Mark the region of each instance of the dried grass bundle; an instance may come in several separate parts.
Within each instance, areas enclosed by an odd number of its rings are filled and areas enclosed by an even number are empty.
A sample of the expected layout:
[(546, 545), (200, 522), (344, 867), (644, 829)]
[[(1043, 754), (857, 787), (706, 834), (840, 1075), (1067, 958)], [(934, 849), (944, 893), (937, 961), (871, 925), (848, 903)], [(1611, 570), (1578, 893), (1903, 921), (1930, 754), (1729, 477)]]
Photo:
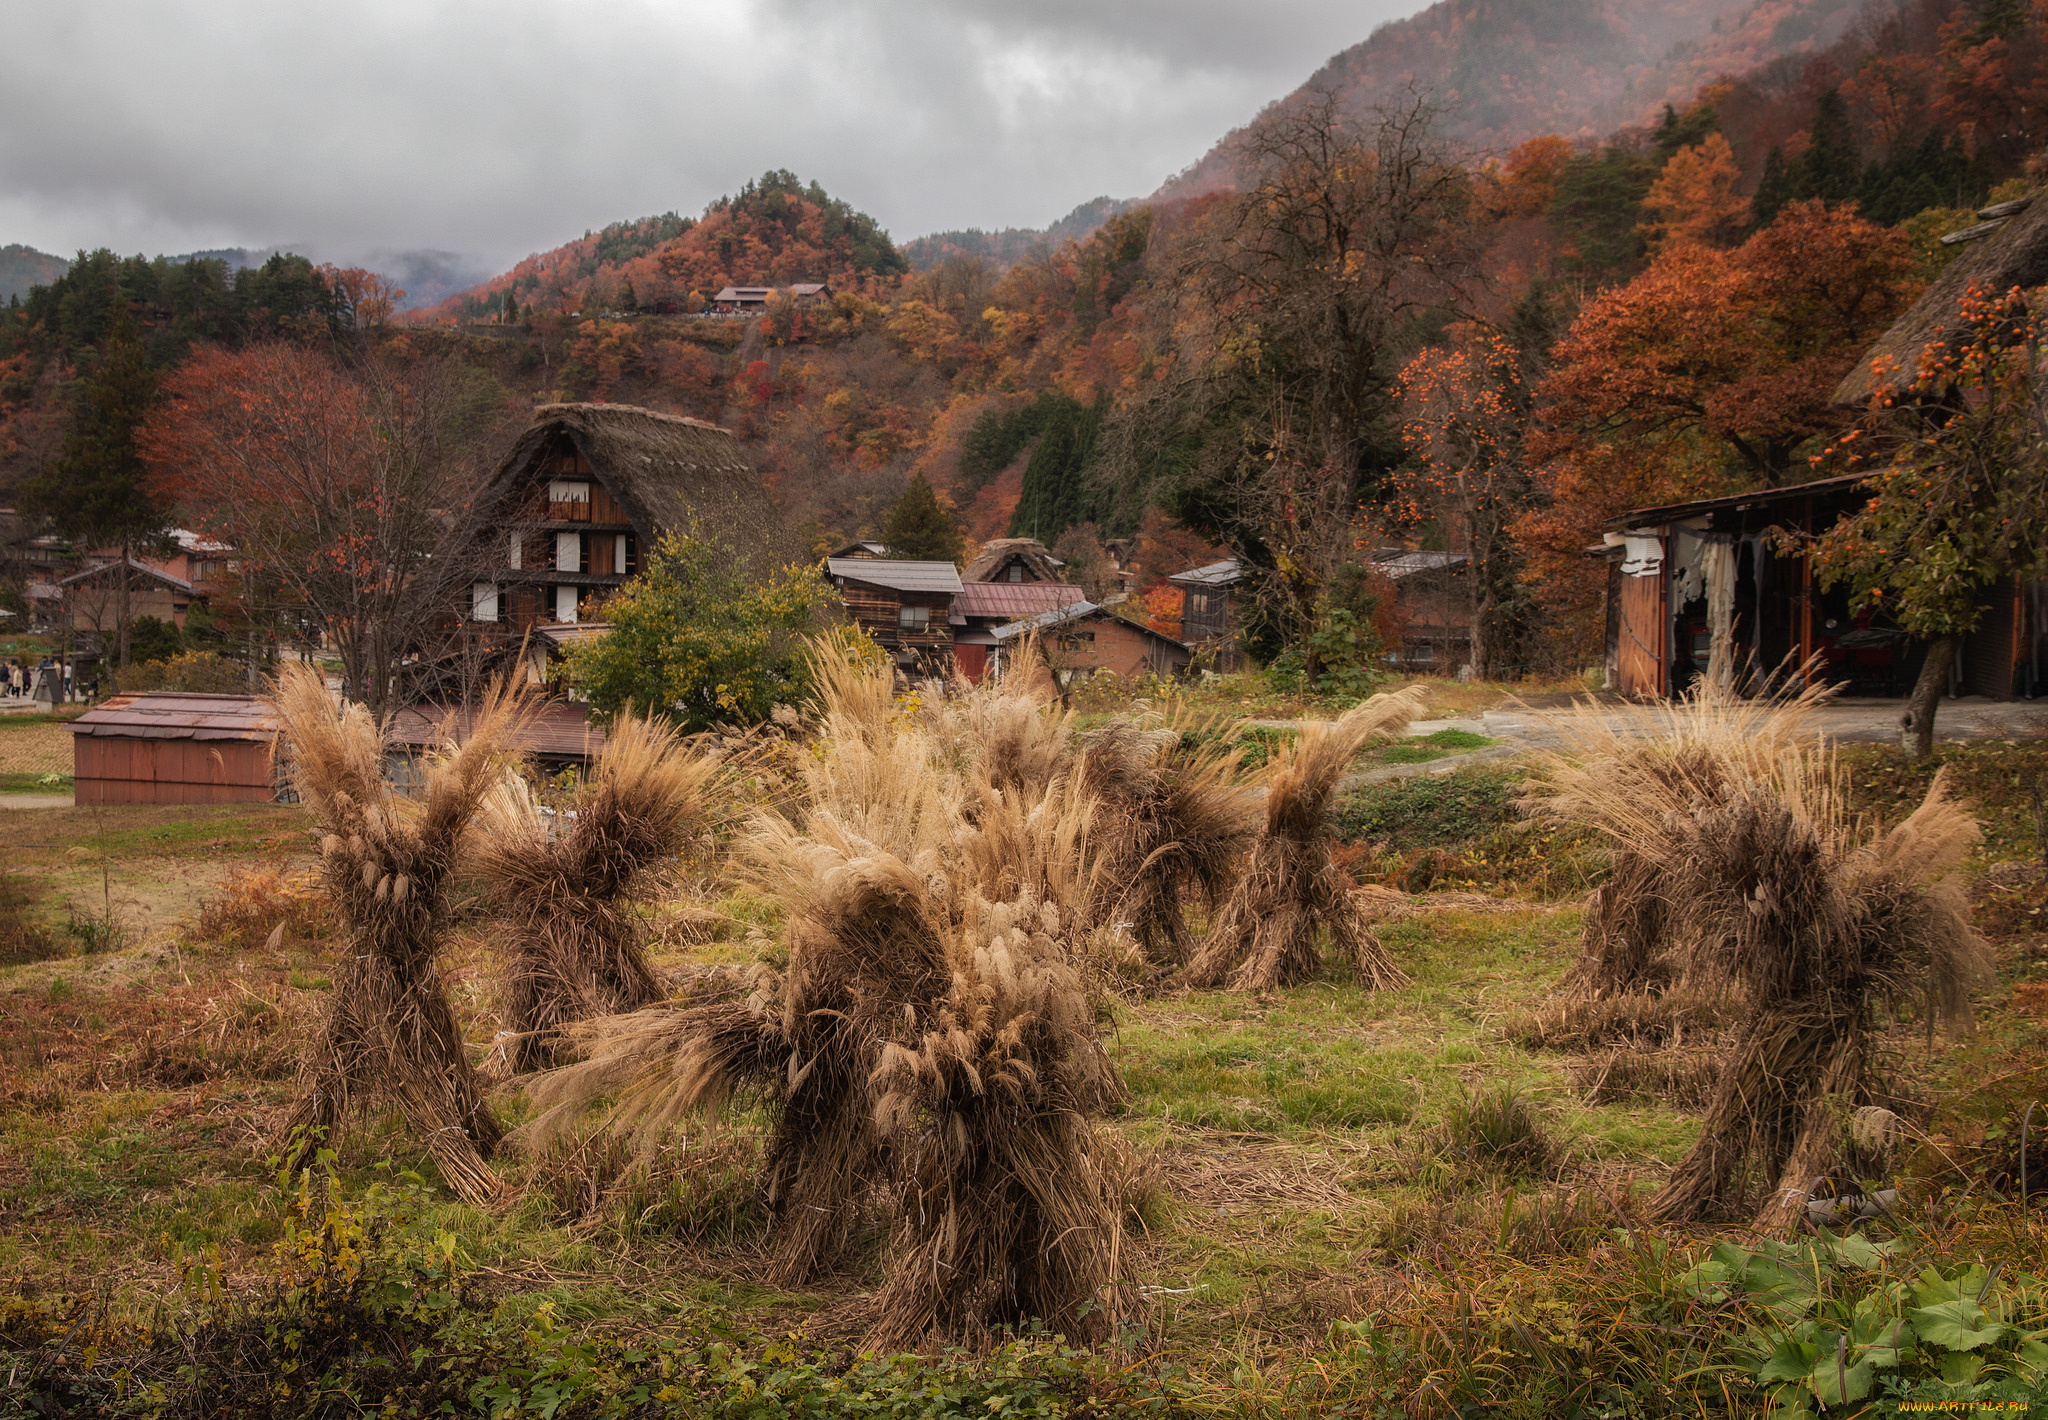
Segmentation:
[(297, 1165), (312, 1146), (314, 1129), (331, 1136), (358, 1095), (381, 1095), (399, 1105), (452, 1187), (467, 1200), (484, 1205), (498, 1198), (498, 1183), (485, 1164), (502, 1137), (466, 1055), (460, 1029), (434, 963), (446, 930), (450, 880), (469, 819), (508, 763), (524, 706), (505, 682), (495, 683), (472, 718), (468, 738), (428, 764), (423, 795), (415, 801), (396, 796), (383, 779), (383, 737), (362, 705), (336, 706), (318, 670), (295, 664), (279, 675), (271, 698), (292, 748), (296, 786), (325, 831), (321, 846), (323, 884), (347, 941), (322, 1031), (302, 1069), (306, 1088), (284, 1127)]
[(1186, 980), (1193, 986), (1214, 986), (1226, 982), (1232, 990), (1265, 990), (1303, 980), (1319, 966), (1318, 933), (1323, 927), (1366, 982), (1376, 989), (1401, 985), (1406, 979), (1372, 931), (1370, 915), (1352, 895), (1353, 884), (1331, 859), (1329, 811), (1334, 794), (1357, 754), (1374, 738), (1398, 734), (1421, 710), (1427, 689), (1417, 686), (1373, 697), (1334, 722), (1305, 724), (1297, 740), (1274, 754), (1265, 771), (1265, 821), (1243, 875), (1222, 908), (1206, 944), (1189, 965)]
[(683, 1115), (750, 1093), (775, 1111), (761, 1178), (776, 1229), (772, 1277), (785, 1286), (813, 1276), (839, 1258), (865, 1207), (886, 1199), (895, 1215), (871, 1344), (896, 1347), (938, 1337), (974, 1341), (1001, 1324), (1039, 1318), (1078, 1338), (1099, 1334), (1122, 1266), (1118, 1174), (1091, 1118), (1120, 1093), (1069, 948), (1081, 924), (1060, 898), (1078, 896), (1090, 805), (1060, 778), (1034, 799), (985, 775), (950, 776), (933, 739), (915, 727), (858, 711), (875, 703), (859, 684), (828, 685), (817, 794), (803, 825), (764, 815), (744, 844), (753, 879), (787, 911), (789, 964), (780, 979), (763, 971), (748, 999), (652, 1009), (576, 1028), (588, 1059), (533, 1081), (529, 1092), (548, 1109), (530, 1128), (543, 1139), (596, 1098), (616, 1097), (615, 1124), (652, 1140)]
[(1088, 916), (1097, 923), (1124, 922), (1154, 967), (1183, 965), (1193, 953), (1194, 939), (1184, 920), (1183, 899), (1192, 892), (1205, 898), (1213, 912), (1226, 897), (1258, 828), (1258, 804), (1240, 778), (1228, 736), (1214, 733), (1216, 726), (1161, 722), (1118, 720), (1083, 737), (1079, 755), (1079, 790), (1095, 801), (1094, 839), (1099, 847)]
[[(1550, 759), (1545, 779), (1526, 788), (1523, 803), (1533, 814), (1598, 827), (1601, 816), (1617, 812), (1656, 819), (1699, 803), (1721, 799), (1745, 783), (1770, 780), (1787, 754), (1794, 754), (1815, 735), (1814, 711), (1833, 694), (1823, 684), (1780, 699), (1744, 700), (1703, 679), (1677, 701), (1637, 707), (1624, 716), (1582, 701), (1564, 726), (1570, 750)], [(1635, 995), (1668, 987), (1678, 974), (1680, 952), (1667, 899), (1671, 890), (1655, 863), (1617, 836), (1609, 880), (1587, 899), (1580, 958), (1565, 981), (1566, 990), (1598, 997)]]
[(515, 1070), (533, 1069), (552, 1061), (558, 1031), (571, 1021), (638, 1010), (663, 998), (663, 987), (645, 952), (643, 924), (636, 909), (644, 898), (648, 868), (678, 853), (704, 820), (718, 764), (682, 745), (672, 731), (649, 720), (622, 717), (615, 723), (598, 757), (594, 774), (552, 830), (518, 776), (507, 776), (487, 800), (483, 817), (488, 829), (475, 858), (492, 883), (503, 919), (505, 1024), (517, 1037), (510, 1054)]
[[(1782, 1230), (1802, 1216), (1806, 1191), (1839, 1157), (1842, 1118), (1869, 1099), (1874, 1011), (1899, 1002), (1925, 1000), (1933, 1018), (1959, 1025), (1969, 1020), (1968, 990), (1989, 971), (1989, 951), (1968, 927), (1967, 904), (1952, 878), (1979, 832), (1973, 819), (1949, 798), (1941, 775), (1913, 815), (1886, 833), (1870, 832), (1848, 814), (1844, 779), (1831, 748), (1808, 739), (1798, 721), (1813, 697), (1750, 713), (1756, 734), (1695, 735), (1661, 797), (1647, 791), (1653, 777), (1603, 791), (1595, 765), (1552, 763), (1552, 806), (1639, 852), (1662, 876), (1687, 947), (1682, 972), (1696, 982), (1723, 982), (1741, 993), (1746, 1012), (1725, 1059), (1699, 1140), (1648, 1207), (1653, 1216), (1681, 1222), (1756, 1207), (1759, 1227)], [(1695, 701), (1646, 720), (1690, 717), (1696, 728), (1725, 715), (1710, 703)]]

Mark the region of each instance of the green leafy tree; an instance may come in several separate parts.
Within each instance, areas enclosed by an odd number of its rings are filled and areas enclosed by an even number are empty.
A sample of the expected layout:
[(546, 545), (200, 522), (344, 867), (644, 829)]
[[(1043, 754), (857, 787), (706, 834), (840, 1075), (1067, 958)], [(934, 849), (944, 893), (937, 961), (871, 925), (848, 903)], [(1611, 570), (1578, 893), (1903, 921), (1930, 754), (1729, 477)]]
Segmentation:
[(1926, 362), (1908, 394), (1875, 409), (1865, 425), (1830, 453), (1853, 465), (1870, 464), (1868, 503), (1821, 538), (1815, 556), (1824, 584), (1849, 584), (1859, 609), (1881, 607), (1907, 632), (1927, 641), (1927, 655), (1901, 722), (1902, 746), (1917, 760), (1932, 753), (1935, 713), (1962, 637), (1978, 624), (1985, 590), (2013, 576), (2038, 576), (2048, 568), (2048, 432), (2042, 417), (2043, 298), (2016, 289), (1995, 296), (1973, 288), (1960, 303), (1956, 336), (1942, 354)]
[(958, 562), (963, 552), (963, 541), (957, 518), (945, 507), (923, 473), (915, 473), (885, 518), (881, 539), (892, 557), (913, 560)]
[(601, 714), (652, 710), (691, 732), (715, 725), (756, 723), (768, 719), (776, 704), (799, 704), (812, 695), (809, 638), (829, 629), (842, 605), (817, 567), (788, 567), (763, 584), (749, 579), (744, 558), (698, 531), (665, 537), (649, 559), (647, 568), (606, 605), (611, 633), (573, 651), (569, 674)]
[(65, 536), (90, 546), (116, 548), (123, 562), (115, 580), (116, 666), (125, 670), (130, 663), (130, 588), (126, 560), (161, 535), (167, 523), (167, 510), (148, 493), (146, 468), (135, 439), (157, 398), (157, 380), (146, 361), (136, 329), (124, 302), (115, 302), (97, 366), (82, 384), (72, 410), (71, 426), (54, 466), (25, 481), (23, 503), (29, 515), (45, 519)]

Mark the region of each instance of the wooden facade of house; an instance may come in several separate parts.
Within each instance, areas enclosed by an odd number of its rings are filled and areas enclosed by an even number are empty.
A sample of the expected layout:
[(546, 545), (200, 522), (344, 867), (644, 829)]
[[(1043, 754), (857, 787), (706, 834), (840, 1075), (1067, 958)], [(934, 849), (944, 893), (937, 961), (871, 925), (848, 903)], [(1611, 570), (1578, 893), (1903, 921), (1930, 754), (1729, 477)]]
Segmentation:
[(501, 467), (488, 495), (495, 510), (487, 540), (489, 575), (473, 584), (467, 613), (473, 622), (501, 624), (514, 638), (540, 627), (586, 623), (605, 599), (636, 572), (662, 536), (696, 526), (765, 568), (785, 553), (779, 514), (729, 431), (703, 422), (622, 405), (568, 404), (543, 406)]
[[(1666, 697), (1681, 694), (1701, 675), (1722, 674), (1735, 689), (1756, 688), (1773, 678), (1833, 683), (1850, 696), (1889, 698), (1909, 695), (1925, 655), (1925, 644), (1904, 632), (1879, 608), (1853, 612), (1847, 586), (1821, 587), (1807, 556), (1779, 551), (1775, 531), (1819, 535), (1866, 500), (1862, 474), (1795, 486), (1633, 511), (1608, 522), (1605, 545), (1594, 551), (1608, 562), (1607, 668), (1609, 684), (1631, 696)], [(1978, 628), (1964, 638), (1951, 679), (1950, 693), (2005, 699), (2039, 694), (2048, 675), (2048, 587), (2009, 579), (1986, 590)]]
[(953, 604), (961, 589), (959, 574), (950, 562), (911, 561), (869, 557), (827, 558), (826, 573), (844, 600), (849, 616), (907, 672), (946, 676), (954, 672)]
[(1148, 673), (1163, 679), (1184, 675), (1193, 659), (1189, 647), (1143, 625), (1125, 619), (1097, 604), (1081, 601), (999, 628), (993, 634), (998, 655), (1019, 644), (1028, 635), (1037, 634), (1048, 667), (1064, 683), (1106, 671), (1126, 680)]
[(1241, 578), (1241, 569), (1235, 559), (1226, 559), (1169, 576), (1165, 581), (1182, 593), (1181, 637), (1184, 644), (1207, 659), (1218, 670), (1236, 670), (1242, 659), (1235, 642), (1235, 630), (1231, 614), (1231, 590)]
[(1471, 662), (1472, 614), (1468, 586), (1469, 558), (1460, 552), (1387, 549), (1375, 555), (1370, 569), (1393, 586), (1395, 609), (1402, 628), (1400, 645), (1393, 650), (1392, 661), (1404, 670), (1427, 674), (1453, 674)]
[(255, 802), (278, 800), (282, 779), (276, 761), (278, 725), (273, 711), (259, 699), (242, 696), (154, 692), (117, 695), (70, 723), (74, 747), (74, 800), (78, 805)]

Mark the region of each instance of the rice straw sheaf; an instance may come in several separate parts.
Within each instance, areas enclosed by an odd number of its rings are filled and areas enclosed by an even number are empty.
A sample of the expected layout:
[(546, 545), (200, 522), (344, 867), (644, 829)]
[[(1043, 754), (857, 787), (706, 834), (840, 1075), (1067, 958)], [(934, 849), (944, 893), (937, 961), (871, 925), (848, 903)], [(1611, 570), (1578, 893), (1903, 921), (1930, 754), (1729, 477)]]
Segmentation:
[(1070, 949), (1080, 918), (1058, 899), (1079, 896), (1089, 805), (1059, 779), (1037, 798), (941, 770), (946, 756), (916, 725), (858, 710), (879, 703), (860, 687), (828, 683), (815, 796), (801, 824), (768, 814), (756, 820), (742, 847), (752, 880), (786, 911), (788, 964), (780, 978), (764, 971), (749, 999), (652, 1009), (575, 1028), (586, 1059), (528, 1084), (547, 1112), (528, 1127), (543, 1138), (585, 1104), (611, 1096), (614, 1126), (652, 1138), (688, 1112), (716, 1108), (738, 1093), (762, 1100), (774, 1115), (761, 1178), (774, 1225), (772, 1280), (793, 1286), (836, 1264), (865, 1208), (886, 1199), (895, 1213), (869, 1342), (894, 1348), (933, 1339), (978, 1341), (1003, 1324), (1037, 1318), (1081, 1340), (1106, 1327), (1123, 1265), (1115, 1171), (1092, 1118), (1121, 1094)]
[[(1570, 748), (1549, 760), (1546, 778), (1525, 788), (1524, 805), (1536, 815), (1596, 827), (1624, 801), (1643, 816), (1654, 817), (1718, 798), (1755, 779), (1770, 779), (1780, 761), (1816, 734), (1814, 711), (1832, 695), (1832, 688), (1821, 684), (1779, 699), (1741, 699), (1702, 679), (1689, 694), (1674, 702), (1635, 707), (1625, 715), (1582, 701), (1562, 726)], [(1672, 889), (1655, 864), (1617, 835), (1609, 880), (1591, 894), (1586, 907), (1580, 957), (1563, 985), (1568, 992), (1619, 998), (1662, 989), (1674, 982), (1681, 952), (1672, 935), (1675, 918), (1666, 903)]]
[[(1933, 1018), (1956, 1026), (1969, 1022), (1968, 990), (1988, 974), (1990, 952), (1969, 928), (1967, 903), (1952, 877), (1978, 837), (1976, 821), (1951, 799), (1940, 774), (1914, 814), (1885, 833), (1868, 831), (1848, 813), (1843, 775), (1830, 747), (1788, 732), (1781, 722), (1760, 727), (1778, 752), (1767, 756), (1737, 737), (1694, 741), (1682, 781), (1691, 793), (1599, 795), (1585, 766), (1564, 803), (1577, 806), (1578, 819), (1639, 851), (1663, 876), (1686, 948), (1681, 971), (1691, 982), (1725, 984), (1741, 993), (1745, 1011), (1728, 1051), (1698, 1141), (1648, 1206), (1652, 1217), (1688, 1222), (1720, 1214), (1754, 1210), (1759, 1227), (1780, 1231), (1801, 1218), (1807, 1189), (1839, 1162), (1842, 1118), (1869, 1101), (1878, 1008), (1925, 1000)], [(1763, 713), (1797, 716), (1798, 706)]]
[(486, 802), (476, 861), (492, 885), (502, 924), (506, 1026), (517, 1035), (510, 1055), (515, 1070), (533, 1069), (552, 1061), (559, 1028), (574, 1020), (634, 1011), (663, 999), (664, 989), (644, 950), (644, 927), (635, 909), (645, 895), (648, 868), (676, 854), (704, 821), (718, 764), (680, 744), (672, 730), (628, 715), (616, 720), (597, 759), (596, 772), (552, 834), (517, 776), (507, 776)]
[(1265, 772), (1264, 823), (1240, 879), (1219, 912), (1209, 938), (1190, 963), (1184, 979), (1198, 988), (1228, 983), (1230, 989), (1259, 991), (1303, 981), (1319, 967), (1318, 934), (1324, 927), (1362, 978), (1375, 989), (1398, 986), (1407, 980), (1372, 930), (1371, 916), (1352, 895), (1353, 882), (1331, 859), (1329, 811), (1335, 792), (1359, 752), (1374, 738), (1398, 734), (1421, 710), (1427, 689), (1417, 686), (1373, 697), (1335, 721), (1305, 723), (1296, 741), (1275, 753)]
[(1079, 789), (1095, 801), (1093, 833), (1097, 862), (1088, 915), (1096, 923), (1126, 922), (1143, 953), (1156, 968), (1184, 965), (1194, 950), (1194, 939), (1184, 919), (1183, 898), (1194, 892), (1217, 909), (1235, 883), (1240, 861), (1257, 834), (1259, 804), (1240, 780), (1228, 736), (1205, 732), (1215, 727), (1157, 721), (1151, 724), (1123, 718), (1083, 737), (1079, 754)]
[(383, 739), (364, 706), (337, 707), (319, 671), (295, 664), (278, 676), (272, 699), (291, 747), (297, 788), (323, 828), (321, 880), (348, 941), (321, 1030), (303, 1066), (304, 1091), (282, 1131), (297, 1166), (322, 1135), (330, 1139), (357, 1097), (382, 1096), (399, 1106), (452, 1187), (471, 1203), (493, 1203), (501, 1191), (486, 1163), (502, 1137), (465, 1052), (461, 1032), (435, 964), (447, 926), (450, 881), (471, 816), (512, 758), (512, 740), (526, 711), (521, 700), (503, 680), (492, 686), (472, 716), (467, 737), (427, 764), (423, 793), (417, 801), (397, 797), (383, 779)]

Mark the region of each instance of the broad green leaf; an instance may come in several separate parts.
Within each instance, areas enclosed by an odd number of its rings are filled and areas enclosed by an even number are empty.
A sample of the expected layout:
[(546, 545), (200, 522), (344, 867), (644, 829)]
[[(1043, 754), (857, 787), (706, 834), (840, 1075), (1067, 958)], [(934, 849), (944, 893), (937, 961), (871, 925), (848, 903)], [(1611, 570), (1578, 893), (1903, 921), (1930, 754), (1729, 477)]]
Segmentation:
[(2037, 1384), (2048, 1380), (2048, 1343), (2040, 1339), (2029, 1339), (2018, 1348), (2015, 1358), (2015, 1366), (2024, 1379)]
[(1916, 1333), (1904, 1321), (1879, 1315), (1859, 1315), (1853, 1320), (1850, 1332), (1853, 1354), (1860, 1361), (1882, 1368), (1896, 1367), (1900, 1362), (1901, 1353), (1913, 1348)]
[(1820, 1349), (1816, 1343), (1798, 1341), (1788, 1337), (1780, 1342), (1756, 1374), (1757, 1380), (1765, 1383), (1781, 1381), (1803, 1384), (1811, 1377)]
[(1952, 1352), (1941, 1357), (1938, 1363), (1938, 1369), (1942, 1379), (1953, 1385), (1966, 1385), (1974, 1382), (1983, 1366), (1983, 1357), (1965, 1352)]
[(1992, 1319), (1974, 1300), (1959, 1298), (1932, 1306), (1917, 1307), (1909, 1314), (1915, 1333), (1924, 1344), (1954, 1352), (1967, 1352), (2001, 1340), (2012, 1329)]
[(1822, 1406), (1842, 1406), (1860, 1400), (1870, 1392), (1870, 1363), (1863, 1361), (1850, 1365), (1836, 1359), (1832, 1351), (1812, 1366), (1812, 1393), (1820, 1396)]

